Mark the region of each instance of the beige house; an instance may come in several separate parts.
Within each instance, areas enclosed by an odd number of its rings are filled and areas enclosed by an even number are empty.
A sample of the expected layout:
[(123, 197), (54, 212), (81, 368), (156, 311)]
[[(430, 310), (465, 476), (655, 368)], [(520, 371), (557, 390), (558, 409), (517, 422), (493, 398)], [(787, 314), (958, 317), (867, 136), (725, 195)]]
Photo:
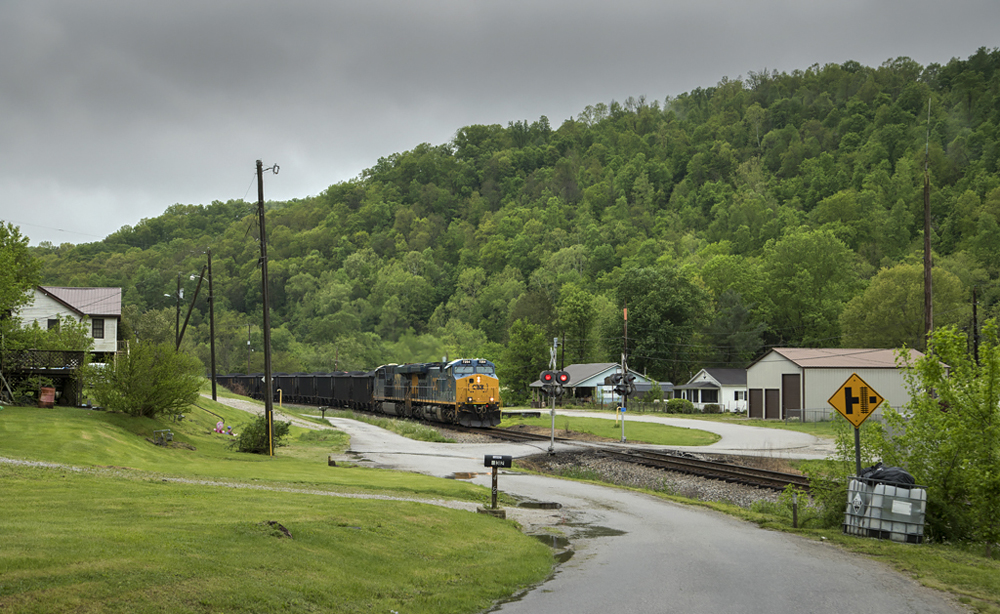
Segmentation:
[(24, 326), (30, 326), (34, 323), (45, 329), (58, 326), (59, 318), (72, 318), (88, 326), (90, 336), (94, 339), (93, 355), (98, 358), (113, 355), (118, 350), (118, 333), (121, 317), (122, 288), (86, 288), (39, 286), (35, 288), (33, 301), (21, 310), (20, 316)]
[(781, 419), (800, 417), (805, 421), (816, 421), (830, 418), (837, 411), (827, 402), (845, 383), (855, 373), (886, 401), (871, 415), (879, 416), (885, 404), (897, 408), (903, 407), (910, 399), (904, 377), (907, 364), (913, 364), (924, 354), (912, 349), (903, 351), (901, 364), (897, 364), (898, 349), (775, 348), (747, 368), (746, 384), (749, 395), (748, 415), (752, 418)]

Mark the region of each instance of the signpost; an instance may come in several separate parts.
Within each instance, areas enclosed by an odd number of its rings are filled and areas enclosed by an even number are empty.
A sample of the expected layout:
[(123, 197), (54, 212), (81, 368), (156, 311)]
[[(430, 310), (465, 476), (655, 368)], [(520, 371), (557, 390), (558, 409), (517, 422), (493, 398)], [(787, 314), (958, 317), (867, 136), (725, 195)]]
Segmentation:
[(512, 457), (508, 455), (484, 455), (484, 467), (492, 467), (492, 509), (496, 511), (497, 507), (498, 483), (497, 485), (498, 467), (508, 468), (512, 466)]
[(829, 404), (855, 426), (856, 465), (857, 475), (861, 474), (860, 445), (860, 425), (880, 406), (884, 399), (854, 372), (828, 401)]

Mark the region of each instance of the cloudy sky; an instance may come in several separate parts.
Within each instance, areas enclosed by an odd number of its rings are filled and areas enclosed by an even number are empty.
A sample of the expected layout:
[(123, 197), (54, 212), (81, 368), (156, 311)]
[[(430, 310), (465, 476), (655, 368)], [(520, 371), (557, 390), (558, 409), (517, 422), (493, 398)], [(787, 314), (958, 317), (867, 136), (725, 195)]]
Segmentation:
[(280, 175), (266, 177), (265, 196), (276, 201), (316, 195), (331, 185), (355, 177), (382, 157), (423, 143), (446, 144), (460, 126), (548, 118), (554, 127), (592, 104), (642, 95), (657, 100), (764, 69), (786, 71), (851, 60), (875, 67), (890, 58), (907, 55), (923, 65), (971, 56), (978, 47), (1000, 47), (1000, 3), (996, 0), (620, 0), (615, 2), (588, 0), (285, 0), (281, 1), (233, 0), (0, 0), (0, 219), (17, 224), (33, 243), (87, 243), (161, 213), (172, 204), (205, 204), (232, 199), (256, 200), (254, 161), (280, 165)]

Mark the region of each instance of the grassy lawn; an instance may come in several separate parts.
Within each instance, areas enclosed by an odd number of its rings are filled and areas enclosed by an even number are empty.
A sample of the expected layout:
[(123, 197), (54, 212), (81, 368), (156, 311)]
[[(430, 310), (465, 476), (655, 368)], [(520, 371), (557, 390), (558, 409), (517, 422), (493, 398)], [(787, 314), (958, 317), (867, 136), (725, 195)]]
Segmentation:
[[(662, 412), (638, 412), (630, 409), (627, 413), (627, 417), (638, 416), (654, 416), (689, 420), (693, 422), (706, 421), (776, 429), (790, 430), (807, 433), (818, 437), (835, 440), (837, 431), (836, 425), (833, 421), (813, 422), (800, 422), (796, 420), (782, 421), (774, 420), (751, 419), (741, 414), (728, 413), (716, 414), (674, 414)], [(557, 408), (557, 416), (560, 409), (569, 409), (585, 411), (591, 411), (613, 415), (614, 409), (595, 409), (591, 407), (578, 407), (568, 406)], [(512, 407), (503, 409), (515, 410), (528, 408)], [(544, 413), (547, 408), (541, 408)]]
[[(289, 446), (278, 448), (275, 458), (246, 455), (229, 450), (228, 437), (211, 431), (220, 418), (203, 410), (193, 410), (183, 422), (160, 422), (83, 409), (6, 407), (0, 411), (0, 457), (68, 464), (81, 469), (0, 464), (4, 506), (0, 552), (0, 610), (14, 612), (477, 612), (520, 588), (541, 580), (551, 571), (552, 553), (545, 545), (520, 533), (514, 523), (486, 516), (408, 501), (357, 499), (323, 495), (348, 492), (488, 502), (489, 490), (460, 481), (357, 467), (328, 467), (326, 455), (344, 449), (347, 437), (335, 431), (306, 431), (292, 427)], [(199, 403), (238, 430), (248, 415), (202, 399)], [(175, 446), (167, 448), (146, 441), (157, 428), (172, 428)]]
[(831, 421), (811, 422), (800, 422), (796, 420), (783, 421), (775, 420), (752, 419), (738, 414), (726, 413), (728, 414), (693, 414), (689, 415), (675, 414), (662, 414), (667, 416), (690, 419), (698, 421), (709, 421), (725, 423), (802, 432), (826, 439), (836, 439), (837, 429), (835, 422)]
[[(709, 445), (721, 439), (716, 434), (700, 430), (693, 424), (691, 429), (651, 423), (630, 421), (626, 417), (625, 434), (628, 442), (664, 445), (689, 446)], [(621, 437), (621, 425), (615, 425), (615, 421), (601, 418), (586, 418), (557, 415), (555, 423), (556, 436), (563, 436), (568, 431), (587, 433), (620, 441)], [(500, 425), (503, 428), (521, 425), (552, 428), (551, 416), (544, 415), (539, 418), (511, 417), (506, 415)]]

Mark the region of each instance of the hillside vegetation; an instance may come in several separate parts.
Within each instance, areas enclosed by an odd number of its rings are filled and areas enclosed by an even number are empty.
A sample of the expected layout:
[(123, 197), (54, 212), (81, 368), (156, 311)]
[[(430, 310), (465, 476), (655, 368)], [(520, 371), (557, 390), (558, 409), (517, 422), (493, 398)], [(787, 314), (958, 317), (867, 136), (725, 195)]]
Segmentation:
[[(627, 303), (630, 366), (662, 380), (683, 381), (703, 366), (744, 366), (769, 346), (923, 347), (923, 187), (926, 164), (931, 194), (935, 326), (971, 326), (972, 288), (977, 288), (980, 318), (995, 315), (1000, 267), (1000, 50), (981, 49), (967, 59), (925, 66), (901, 57), (870, 68), (851, 61), (782, 73), (765, 70), (659, 101), (641, 97), (590, 106), (554, 127), (548, 119), (459, 127), (452, 141), (388, 155), (353, 180), (333, 185), (318, 196), (266, 204), (275, 371), (370, 369), (380, 363), (474, 356), (494, 359), (515, 397), (547, 362), (552, 337), (562, 337), (564, 363), (618, 359), (622, 350), (622, 309)], [(261, 297), (255, 203), (231, 201), (169, 207), (162, 216), (124, 227), (99, 243), (34, 247), (45, 285), (123, 286), (126, 334), (148, 339), (173, 340), (178, 274), (185, 287), (182, 318), (209, 247), (213, 257), (217, 353), (220, 372), (262, 371), (260, 348)], [(208, 313), (203, 286), (185, 337), (184, 345), (208, 364)]]

